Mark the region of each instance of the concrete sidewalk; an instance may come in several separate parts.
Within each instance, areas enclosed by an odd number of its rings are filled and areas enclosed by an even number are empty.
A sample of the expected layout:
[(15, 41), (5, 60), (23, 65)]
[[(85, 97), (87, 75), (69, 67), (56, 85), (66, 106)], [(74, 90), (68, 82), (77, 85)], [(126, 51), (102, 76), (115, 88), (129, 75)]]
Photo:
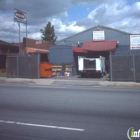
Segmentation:
[(81, 79), (75, 78), (71, 79), (65, 78), (67, 79), (63, 78), (62, 79), (60, 78), (52, 78), (38, 79), (34, 79), (18, 78), (12, 78), (0, 77), (0, 83), (24, 83), (38, 85), (61, 85), (65, 86), (63, 85), (81, 86), (108, 86), (123, 87), (136, 88), (140, 88), (140, 83), (132, 82), (117, 82), (105, 81), (90, 79)]

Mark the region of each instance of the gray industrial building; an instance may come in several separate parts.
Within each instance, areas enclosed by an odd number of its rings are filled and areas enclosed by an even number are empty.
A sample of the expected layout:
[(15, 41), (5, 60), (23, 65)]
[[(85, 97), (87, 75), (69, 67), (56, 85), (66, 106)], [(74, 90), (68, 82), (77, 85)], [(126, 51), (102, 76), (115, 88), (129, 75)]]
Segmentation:
[[(83, 56), (95, 58), (100, 56), (104, 56), (106, 59), (106, 71), (109, 72), (110, 67), (109, 62), (110, 62), (109, 58), (110, 54), (114, 54), (119, 55), (117, 54), (124, 55), (133, 55), (135, 54), (140, 55), (140, 41), (138, 37), (138, 43), (137, 41), (138, 47), (134, 48), (133, 48), (131, 43), (132, 43), (130, 38), (133, 34), (122, 31), (108, 27), (99, 25), (79, 33), (72, 36), (59, 41), (56, 44), (56, 46), (50, 48), (50, 52), (49, 57), (51, 63), (56, 64), (64, 64), (73, 63), (73, 75), (77, 74), (78, 70), (78, 56)], [(133, 42), (136, 41), (135, 36), (133, 36)], [(136, 36), (140, 37), (137, 35), (136, 35)]]

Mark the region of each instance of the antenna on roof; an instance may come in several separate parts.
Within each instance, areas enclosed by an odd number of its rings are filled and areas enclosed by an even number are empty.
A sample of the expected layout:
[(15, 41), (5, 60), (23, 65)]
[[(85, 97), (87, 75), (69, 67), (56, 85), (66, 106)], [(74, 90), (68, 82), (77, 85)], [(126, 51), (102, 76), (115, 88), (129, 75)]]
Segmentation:
[(100, 25), (97, 26), (97, 31), (100, 30)]
[(80, 47), (80, 42), (78, 40), (78, 47)]
[(97, 31), (99, 31), (99, 27), (97, 27)]

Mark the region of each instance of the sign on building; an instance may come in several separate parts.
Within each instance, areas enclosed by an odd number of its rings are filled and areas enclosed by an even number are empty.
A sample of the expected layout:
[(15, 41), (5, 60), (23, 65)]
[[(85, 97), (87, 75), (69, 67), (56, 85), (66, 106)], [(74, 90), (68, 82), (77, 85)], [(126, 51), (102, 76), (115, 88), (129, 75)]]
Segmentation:
[(93, 31), (93, 41), (101, 41), (105, 40), (105, 35), (104, 31)]
[(133, 50), (140, 49), (140, 35), (130, 35), (130, 49)]
[(25, 24), (27, 23), (26, 13), (16, 9), (14, 9), (14, 21)]

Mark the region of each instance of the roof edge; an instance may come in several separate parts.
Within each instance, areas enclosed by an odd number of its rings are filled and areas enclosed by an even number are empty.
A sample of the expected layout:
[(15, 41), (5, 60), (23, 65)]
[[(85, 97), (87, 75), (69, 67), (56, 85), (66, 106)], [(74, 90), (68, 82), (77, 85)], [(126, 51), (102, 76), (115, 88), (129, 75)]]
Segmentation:
[(112, 30), (123, 33), (124, 34), (131, 35), (132, 34), (133, 36), (133, 33), (130, 33), (123, 31), (110, 27), (102, 25), (99, 25), (92, 27), (81, 32), (71, 36), (58, 41), (57, 40), (56, 45), (57, 43), (62, 41), (73, 37), (85, 32), (90, 31), (88, 30), (94, 29), (100, 27)]

